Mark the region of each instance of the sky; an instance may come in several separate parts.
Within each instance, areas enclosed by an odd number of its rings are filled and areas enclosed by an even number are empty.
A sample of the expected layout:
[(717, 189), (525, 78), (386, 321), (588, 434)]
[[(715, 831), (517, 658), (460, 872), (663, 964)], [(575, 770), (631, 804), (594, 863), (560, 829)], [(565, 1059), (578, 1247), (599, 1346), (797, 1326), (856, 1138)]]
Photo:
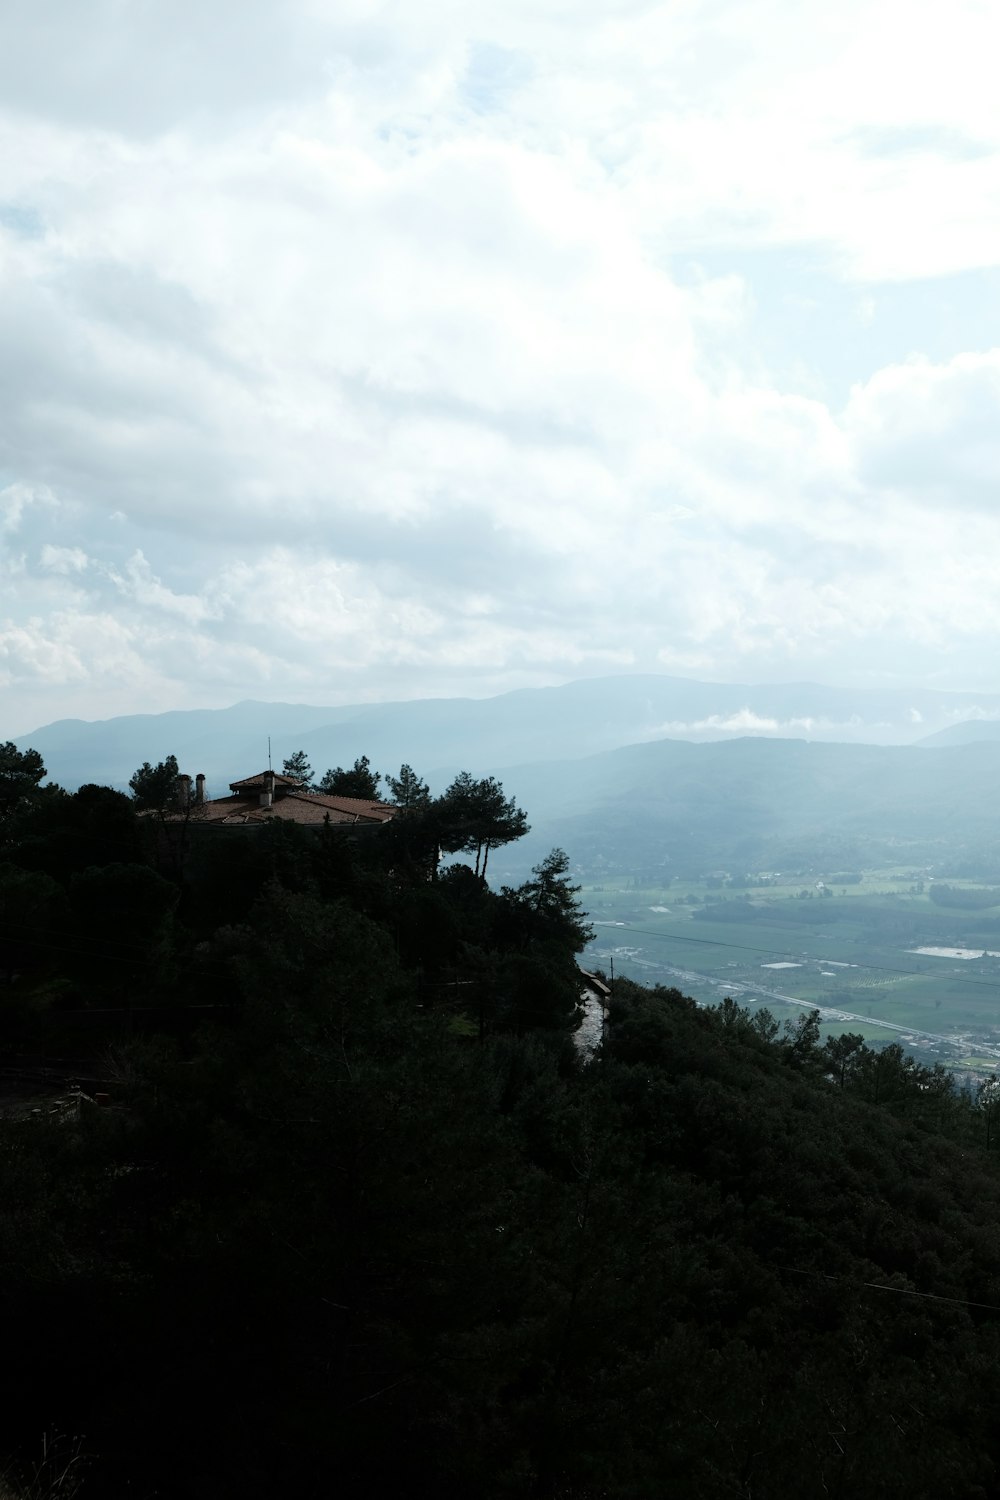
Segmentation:
[(497, 692), (590, 676), (649, 671), (724, 681), (797, 681), (996, 690), (1000, 623), (1000, 122), (994, 73), (1000, 22), (991, 0), (672, 0), (504, 0), (485, 8), (449, 0), (6, 0), (0, 85), (0, 739), (57, 719), (224, 705), (248, 698), (319, 704)]

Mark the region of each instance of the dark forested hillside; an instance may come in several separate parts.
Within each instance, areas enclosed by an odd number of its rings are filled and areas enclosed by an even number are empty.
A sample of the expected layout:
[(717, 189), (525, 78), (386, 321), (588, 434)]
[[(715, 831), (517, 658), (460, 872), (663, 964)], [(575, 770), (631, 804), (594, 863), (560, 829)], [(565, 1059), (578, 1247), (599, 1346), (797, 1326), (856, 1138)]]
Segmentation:
[(7, 1062), (57, 1048), (100, 1072), (109, 1103), (0, 1119), (0, 1301), (6, 1345), (0, 1450), (23, 1475), (45, 1441), (71, 1444), (82, 1493), (105, 1497), (386, 1495), (596, 1497), (980, 1497), (1000, 1495), (1000, 1175), (992, 1094), (963, 1095), (942, 1072), (847, 1036), (820, 1047), (812, 1017), (784, 1029), (731, 1003), (701, 1010), (677, 992), (617, 983), (602, 1048), (588, 1059), (572, 1040), (580, 986), (573, 959), (588, 931), (557, 850), (520, 886), (492, 892), (468, 865), (433, 878), (441, 829), (431, 805), (363, 837), (283, 826), (190, 848), (180, 863), (125, 798), (91, 787), (71, 797), (28, 788), (2, 824), (0, 1018)]

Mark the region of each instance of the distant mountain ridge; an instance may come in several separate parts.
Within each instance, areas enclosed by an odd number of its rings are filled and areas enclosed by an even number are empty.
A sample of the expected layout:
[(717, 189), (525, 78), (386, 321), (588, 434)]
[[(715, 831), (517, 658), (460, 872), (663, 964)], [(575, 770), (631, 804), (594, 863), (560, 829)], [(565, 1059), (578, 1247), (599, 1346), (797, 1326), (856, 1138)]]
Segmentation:
[(795, 738), (826, 742), (903, 744), (981, 716), (1000, 716), (1000, 694), (857, 690), (813, 684), (723, 684), (659, 675), (628, 675), (576, 681), (554, 687), (519, 690), (485, 699), (445, 698), (323, 707), (247, 700), (225, 709), (178, 710), (97, 721), (61, 720), (16, 738), (19, 748), (38, 748), (53, 779), (70, 788), (89, 781), (124, 787), (137, 765), (175, 753), (185, 771), (206, 773), (210, 795), (224, 791), (230, 780), (265, 766), (269, 736), (275, 766), (296, 749), (304, 749), (318, 773), (366, 754), (377, 769), (395, 772), (404, 760), (439, 787), (460, 767), (483, 775), (513, 764), (576, 759), (628, 745), (666, 739), (707, 742), (746, 737)]
[(732, 873), (767, 870), (813, 869), (816, 873), (901, 864), (958, 872), (956, 864), (1000, 877), (1000, 809), (994, 793), (1000, 774), (1000, 741), (951, 747), (849, 745), (786, 740), (742, 739), (734, 742), (696, 745), (671, 740), (631, 746), (581, 760), (508, 768), (503, 776), (532, 815), (532, 834), (497, 857), (495, 878), (513, 881), (553, 844), (571, 851), (574, 866), (592, 879), (602, 872), (648, 876), (704, 873), (720, 866)]
[(1000, 720), (973, 719), (950, 725), (917, 741), (918, 746), (928, 748), (940, 748), (1000, 741)]

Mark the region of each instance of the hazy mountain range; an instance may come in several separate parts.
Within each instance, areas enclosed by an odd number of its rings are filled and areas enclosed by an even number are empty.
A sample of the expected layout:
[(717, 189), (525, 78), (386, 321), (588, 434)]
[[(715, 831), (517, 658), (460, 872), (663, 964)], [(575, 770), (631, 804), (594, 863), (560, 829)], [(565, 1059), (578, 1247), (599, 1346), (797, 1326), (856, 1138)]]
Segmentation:
[(944, 747), (848, 745), (744, 738), (731, 743), (699, 744), (665, 741), (627, 747), (577, 761), (541, 763), (510, 769), (504, 779), (533, 818), (530, 837), (495, 856), (494, 876), (509, 879), (555, 844), (568, 850), (577, 869), (592, 877), (603, 871), (649, 876), (704, 873), (718, 866), (732, 872), (809, 869), (818, 873), (887, 866), (931, 866), (939, 873), (1000, 876), (1000, 805), (995, 794), (1000, 774), (1000, 741)]
[(118, 717), (104, 721), (61, 720), (18, 737), (19, 748), (34, 747), (42, 754), (51, 777), (69, 788), (90, 781), (124, 787), (137, 765), (175, 753), (184, 771), (207, 774), (209, 795), (220, 795), (231, 781), (266, 765), (269, 736), (275, 766), (296, 749), (305, 749), (317, 774), (366, 754), (377, 769), (395, 772), (405, 760), (439, 788), (459, 768), (483, 774), (524, 763), (576, 759), (626, 746), (668, 739), (695, 742), (730, 741), (743, 737), (874, 744), (911, 744), (934, 734), (951, 743), (1000, 735), (999, 694), (849, 690), (813, 684), (721, 684), (662, 676), (634, 675), (579, 681), (557, 687), (521, 690), (486, 699), (435, 699), (329, 707), (246, 701), (228, 708)]
[(439, 791), (458, 769), (498, 775), (528, 813), (533, 829), (526, 839), (497, 854), (491, 866), (497, 879), (519, 878), (554, 844), (568, 849), (576, 869), (592, 877), (602, 872), (679, 874), (721, 867), (739, 871), (806, 868), (831, 871), (904, 862), (1000, 871), (1000, 810), (994, 796), (1000, 770), (1000, 695), (841, 691), (812, 684), (728, 685), (664, 677), (632, 676), (583, 681), (480, 700), (443, 699), (332, 708), (247, 702), (230, 708), (123, 717), (102, 722), (58, 721), (18, 740), (41, 751), (51, 777), (71, 789), (87, 780), (124, 787), (136, 766), (175, 753), (183, 770), (206, 773), (210, 797), (266, 764), (270, 736), (274, 766), (301, 747), (318, 773), (367, 753), (374, 767), (394, 773), (405, 759)]

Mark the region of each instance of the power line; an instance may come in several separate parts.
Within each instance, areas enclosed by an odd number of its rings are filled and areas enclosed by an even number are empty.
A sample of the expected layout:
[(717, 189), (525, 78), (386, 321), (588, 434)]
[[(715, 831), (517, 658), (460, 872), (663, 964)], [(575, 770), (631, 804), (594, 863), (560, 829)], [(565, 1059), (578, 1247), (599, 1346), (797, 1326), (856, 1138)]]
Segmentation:
[(788, 1273), (866, 1289), (878, 1290), (904, 1296), (993, 1311), (1000, 1314), (1000, 1306), (971, 1300), (928, 1293), (881, 1283), (865, 1282), (855, 1282), (851, 1278), (787, 1267), (775, 1267)]

